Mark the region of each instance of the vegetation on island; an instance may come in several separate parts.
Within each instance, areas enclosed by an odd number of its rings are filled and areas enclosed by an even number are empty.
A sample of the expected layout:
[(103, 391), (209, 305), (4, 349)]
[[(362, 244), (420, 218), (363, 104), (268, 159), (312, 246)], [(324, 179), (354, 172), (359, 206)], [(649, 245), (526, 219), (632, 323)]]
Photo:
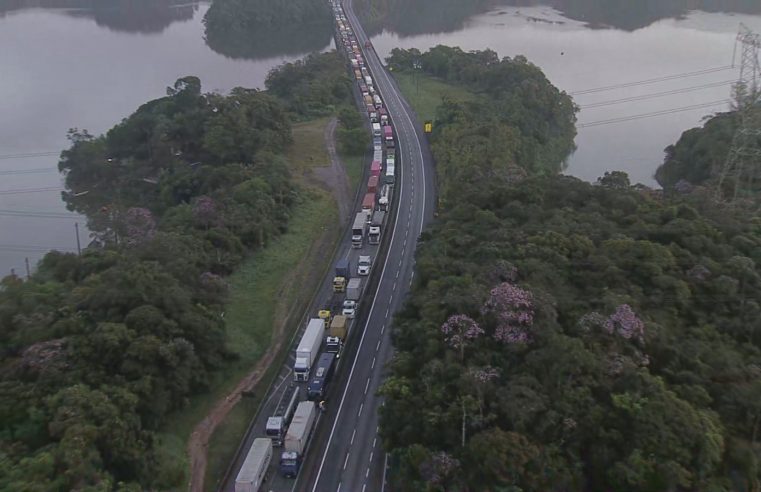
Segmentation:
[[(504, 86), (495, 107), (511, 101), (514, 115), (502, 115), (501, 130), (474, 124), (492, 116), (487, 105), (443, 102), (431, 140), (442, 197), (438, 220), (420, 237), (414, 286), (405, 306), (395, 319), (392, 337), (396, 349), (382, 393), (381, 436), (392, 457), (394, 488), (405, 491), (519, 491), (624, 490), (633, 492), (754, 490), (759, 487), (759, 426), (761, 419), (761, 331), (757, 325), (761, 308), (761, 217), (715, 208), (699, 194), (671, 197), (630, 183), (625, 173), (609, 172), (593, 185), (557, 173), (573, 139), (573, 112), (569, 110), (554, 128), (548, 124), (561, 96), (543, 77), (524, 78), (538, 69), (505, 62), (480, 64), (481, 74), (469, 84)], [(462, 54), (452, 49), (453, 58), (441, 57), (439, 76), (458, 83)], [(530, 98), (526, 93), (556, 96)]]
[[(185, 470), (157, 452), (158, 435), (172, 415), (186, 407), (191, 396), (207, 391), (216, 372), (233, 362), (236, 354), (226, 347), (224, 311), (228, 296), (228, 276), (251, 254), (260, 250), (286, 231), (295, 205), (305, 199), (303, 190), (292, 176), (285, 156), (292, 139), (293, 103), (277, 70), (268, 77), (268, 92), (238, 88), (226, 95), (203, 93), (197, 77), (183, 77), (167, 90), (167, 96), (147, 103), (104, 135), (95, 137), (80, 129), (70, 132), (71, 147), (62, 153), (59, 167), (65, 175), (67, 206), (87, 215), (94, 242), (79, 255), (50, 252), (28, 281), (6, 276), (0, 290), (0, 486), (1, 490), (164, 490), (182, 487)], [(297, 96), (316, 113), (322, 105), (350, 101), (349, 85), (336, 80), (335, 74), (346, 74), (335, 53), (311, 57), (287, 78), (289, 85), (320, 84), (328, 77), (335, 82), (331, 99), (317, 92), (309, 101), (309, 86)]]

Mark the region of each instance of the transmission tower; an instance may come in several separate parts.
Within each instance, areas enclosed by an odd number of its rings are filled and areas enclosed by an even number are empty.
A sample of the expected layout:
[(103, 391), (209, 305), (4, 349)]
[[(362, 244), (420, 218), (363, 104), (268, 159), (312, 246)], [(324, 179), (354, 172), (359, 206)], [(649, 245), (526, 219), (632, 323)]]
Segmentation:
[(739, 125), (734, 134), (731, 147), (720, 173), (718, 185), (716, 190), (717, 198), (727, 200), (731, 203), (736, 203), (742, 190), (751, 191), (761, 174), (761, 120), (759, 116), (759, 85), (761, 81), (761, 69), (758, 56), (761, 45), (761, 37), (747, 28), (743, 23), (740, 27), (736, 40), (735, 51), (740, 44), (741, 54), (739, 79), (733, 89), (734, 102), (738, 113)]

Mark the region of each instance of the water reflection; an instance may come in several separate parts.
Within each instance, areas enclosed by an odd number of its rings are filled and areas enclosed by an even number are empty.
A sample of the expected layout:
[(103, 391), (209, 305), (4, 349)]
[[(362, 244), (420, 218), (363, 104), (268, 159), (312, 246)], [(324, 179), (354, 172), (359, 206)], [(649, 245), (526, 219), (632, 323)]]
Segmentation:
[[(589, 28), (612, 28), (631, 31), (646, 27), (661, 19), (681, 18), (691, 11), (715, 12), (749, 14), (761, 14), (761, 2), (756, 0), (547, 0), (353, 0), (370, 36), (386, 30), (393, 32), (402, 37), (425, 34), (434, 34), (452, 32), (463, 29), (471, 17), (490, 11), (500, 6), (515, 7), (551, 7), (563, 13), (564, 17), (585, 23)], [(536, 22), (544, 21), (540, 16), (529, 20)]]
[(69, 16), (93, 19), (97, 25), (113, 31), (148, 34), (161, 32), (174, 22), (191, 20), (198, 8), (198, 4), (189, 4), (184, 0), (0, 0), (0, 18), (16, 11), (28, 9), (45, 9), (55, 11)]
[(211, 49), (227, 57), (234, 58), (254, 59), (285, 55), (299, 55), (323, 49), (331, 45), (333, 33), (333, 20), (327, 2), (308, 0), (291, 0), (287, 2), (274, 0), (216, 0), (209, 9), (204, 19), (206, 43)]

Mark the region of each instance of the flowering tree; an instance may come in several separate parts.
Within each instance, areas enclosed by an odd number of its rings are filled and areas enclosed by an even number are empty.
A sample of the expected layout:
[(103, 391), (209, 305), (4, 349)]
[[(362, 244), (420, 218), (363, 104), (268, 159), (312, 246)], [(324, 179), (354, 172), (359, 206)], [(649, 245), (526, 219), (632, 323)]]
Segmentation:
[(207, 228), (217, 223), (219, 217), (216, 203), (213, 198), (203, 195), (196, 199), (192, 210), (194, 219), (199, 223)]
[(125, 231), (124, 240), (126, 244), (133, 246), (144, 242), (153, 238), (156, 232), (156, 222), (150, 210), (140, 207), (132, 207), (127, 210), (124, 217), (124, 223)]
[(606, 321), (603, 326), (608, 333), (615, 333), (626, 339), (634, 338), (641, 340), (644, 335), (644, 323), (641, 321), (628, 304), (622, 304), (617, 307), (615, 311)]
[(460, 355), (461, 361), (464, 360), (464, 353), (465, 347), (470, 341), (475, 339), (484, 333), (483, 329), (471, 318), (466, 315), (459, 314), (450, 316), (447, 320), (441, 327), (441, 332), (443, 333), (448, 344), (453, 348), (460, 351)]
[(504, 282), (492, 289), (489, 298), (482, 308), (482, 314), (494, 314), (497, 319), (497, 327), (493, 336), (498, 341), (511, 344), (526, 343), (531, 340), (527, 329), (533, 324), (534, 316), (533, 296), (530, 292), (508, 282)]
[(432, 485), (443, 485), (447, 480), (460, 466), (460, 461), (443, 451), (434, 454), (428, 459), (422, 462), (420, 466), (420, 474), (422, 478)]

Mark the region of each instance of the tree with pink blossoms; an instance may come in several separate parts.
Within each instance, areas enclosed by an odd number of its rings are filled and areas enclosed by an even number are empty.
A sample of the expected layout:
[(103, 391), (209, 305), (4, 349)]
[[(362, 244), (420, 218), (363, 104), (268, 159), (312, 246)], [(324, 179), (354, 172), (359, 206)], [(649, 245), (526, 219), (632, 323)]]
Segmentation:
[(124, 241), (127, 245), (133, 246), (144, 242), (154, 237), (157, 229), (156, 222), (151, 211), (146, 208), (138, 207), (132, 207), (127, 210), (124, 217), (124, 226), (125, 230)]
[(192, 209), (194, 219), (199, 223), (208, 229), (211, 226), (216, 224), (219, 218), (217, 206), (213, 198), (203, 195), (196, 199)]
[(630, 339), (634, 338), (641, 341), (644, 336), (644, 324), (634, 312), (628, 304), (622, 304), (617, 307), (615, 311), (605, 322), (603, 326), (608, 333), (614, 333), (626, 339)]
[(465, 348), (470, 342), (476, 339), (484, 333), (483, 329), (479, 326), (477, 322), (468, 316), (460, 314), (450, 316), (447, 320), (441, 327), (441, 332), (444, 334), (446, 342), (453, 348), (460, 351), (460, 360), (463, 361)]
[(530, 292), (508, 282), (504, 282), (492, 289), (489, 298), (481, 309), (483, 315), (495, 315), (497, 324), (493, 337), (498, 341), (508, 344), (524, 344), (531, 340), (528, 330), (533, 324), (535, 311), (534, 312), (533, 296)]

